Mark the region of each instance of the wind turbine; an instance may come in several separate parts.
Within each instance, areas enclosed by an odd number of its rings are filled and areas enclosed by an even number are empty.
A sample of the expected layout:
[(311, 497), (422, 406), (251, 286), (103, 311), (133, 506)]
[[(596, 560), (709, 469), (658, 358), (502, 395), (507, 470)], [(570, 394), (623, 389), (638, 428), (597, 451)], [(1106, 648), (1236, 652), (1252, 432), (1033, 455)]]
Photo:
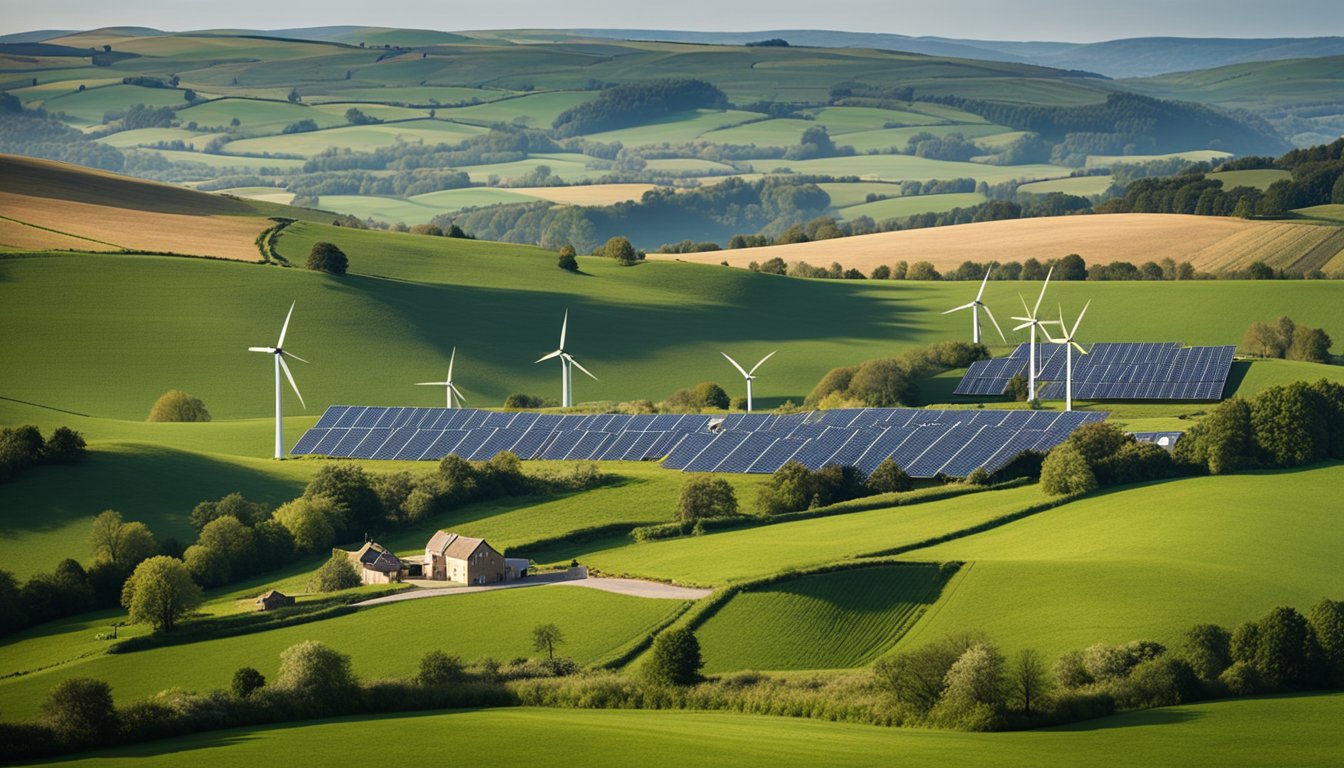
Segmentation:
[(1005, 343), (1006, 339), (989, 309), (981, 300), (992, 270), (991, 265), (985, 276), (975, 299), (971, 302), (943, 312), (944, 315), (967, 309), (972, 309), (973, 343), (980, 344), (981, 336), (981, 327), (978, 315), (981, 308), (986, 312), (994, 326)]
[(306, 411), (306, 405), (284, 358), (289, 357), (304, 363), (309, 362), (282, 348), (296, 302), (291, 307), (283, 324), (279, 339), (274, 347), (249, 347), (248, 351), (273, 354), (275, 373), (275, 405), (276, 411), (275, 434), (275, 459), (283, 459), (282, 387), (280, 375), (282, 370)]
[(539, 363), (552, 358), (559, 358), (562, 365), (562, 407), (573, 407), (572, 382), (572, 369), (576, 367), (590, 377), (597, 381), (597, 377), (586, 369), (571, 355), (565, 349), (565, 342), (567, 327), (567, 309), (562, 324), (559, 347), (554, 351), (538, 359), (535, 363)]
[[(1075, 348), (1083, 355), (1088, 355), (1087, 351), (1075, 341), (1077, 331), (1083, 316), (1090, 305), (1089, 299), (1077, 318), (1072, 329), (1060, 339), (1053, 338), (1043, 326), (1042, 330), (1046, 337), (1051, 343), (1065, 345), (1066, 361), (1066, 411), (1072, 411), (1072, 351), (1070, 347)], [(1061, 330), (1065, 328), (1063, 314), (1061, 306), (1059, 323)]]
[(747, 412), (751, 412), (753, 404), (752, 395), (752, 383), (756, 377), (754, 373), (762, 364), (778, 351), (775, 350), (765, 356), (749, 371), (746, 370), (732, 358), (725, 353), (721, 353), (744, 377), (746, 381), (747, 395)]
[(1028, 400), (1034, 400), (1036, 396), (1037, 367), (1036, 346), (1036, 332), (1038, 327), (1043, 330), (1046, 324), (1062, 324), (1055, 321), (1041, 321), (1038, 317), (1039, 308), (1047, 289), (1053, 270), (1053, 265), (1048, 272), (1034, 309), (1028, 309), (1024, 298), (1022, 302), (1027, 316), (1011, 318), (1022, 323), (1013, 330), (1031, 329), (1030, 339), (1029, 358)]
[(455, 359), (455, 346), (450, 356), (450, 363), (446, 380), (437, 382), (426, 382), (416, 383), (420, 386), (442, 386), (446, 388), (447, 405), (447, 409), (460, 408), (465, 404), (465, 399), (455, 385), (453, 381), (453, 367)]

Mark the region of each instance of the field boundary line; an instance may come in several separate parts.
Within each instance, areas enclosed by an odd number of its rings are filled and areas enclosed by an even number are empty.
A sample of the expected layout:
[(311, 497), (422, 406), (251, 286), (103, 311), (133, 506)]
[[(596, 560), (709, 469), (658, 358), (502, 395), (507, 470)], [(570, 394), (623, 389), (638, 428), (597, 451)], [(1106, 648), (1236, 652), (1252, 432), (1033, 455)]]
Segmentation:
[(10, 217), (6, 216), (0, 215), (0, 219), (6, 220), (20, 225), (69, 237), (109, 246), (123, 250), (130, 250), (126, 246), (96, 239), (34, 224)]

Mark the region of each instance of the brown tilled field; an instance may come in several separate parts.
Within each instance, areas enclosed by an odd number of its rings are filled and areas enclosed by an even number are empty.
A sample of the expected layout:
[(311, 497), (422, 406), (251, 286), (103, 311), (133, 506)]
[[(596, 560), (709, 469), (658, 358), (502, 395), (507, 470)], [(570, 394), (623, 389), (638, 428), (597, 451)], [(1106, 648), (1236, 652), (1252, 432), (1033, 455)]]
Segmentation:
[(1329, 273), (1344, 270), (1344, 228), (1309, 224), (1249, 221), (1234, 218), (1157, 214), (1117, 214), (1023, 219), (883, 233), (808, 243), (726, 251), (658, 256), (650, 253), (650, 258), (670, 258), (716, 264), (726, 259), (732, 267), (779, 257), (790, 263), (803, 260), (817, 267), (834, 263), (868, 272), (878, 265), (929, 260), (940, 270), (953, 269), (965, 261), (1023, 261), (1031, 257), (1043, 261), (1076, 252), (1089, 264), (1126, 261), (1138, 264), (1170, 258), (1176, 261), (1190, 261), (1201, 271), (1217, 271), (1241, 268), (1258, 260), (1292, 272), (1321, 269)]
[(567, 187), (551, 187), (509, 188), (508, 191), (528, 195), (563, 204), (593, 206), (611, 205), (619, 202), (639, 200), (646, 191), (656, 188), (654, 184), (621, 183), (611, 184), (579, 185)]

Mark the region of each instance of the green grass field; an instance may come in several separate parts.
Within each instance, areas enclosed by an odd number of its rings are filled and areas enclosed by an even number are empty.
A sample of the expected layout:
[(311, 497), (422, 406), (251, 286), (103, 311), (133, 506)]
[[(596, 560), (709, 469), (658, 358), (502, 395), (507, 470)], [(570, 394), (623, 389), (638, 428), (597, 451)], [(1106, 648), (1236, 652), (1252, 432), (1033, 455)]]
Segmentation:
[(203, 126), (216, 127), (228, 127), (235, 118), (239, 121), (238, 131), (244, 135), (278, 134), (286, 126), (302, 120), (313, 120), (321, 129), (346, 125), (343, 114), (335, 114), (330, 111), (282, 101), (269, 101), (230, 98), (207, 102), (181, 111), (178, 116), (183, 124), (194, 121)]
[(739, 593), (697, 630), (708, 673), (750, 669), (824, 669), (863, 666), (891, 647), (939, 596), (949, 574), (938, 566), (921, 564), (845, 570), (801, 578)]
[(834, 765), (887, 768), (897, 755), (903, 764), (921, 767), (953, 763), (970, 768), (997, 768), (1008, 764), (1066, 768), (1086, 763), (1125, 768), (1143, 768), (1163, 764), (1273, 766), (1289, 758), (1293, 765), (1311, 768), (1338, 765), (1337, 722), (1344, 714), (1344, 694), (1322, 694), (1212, 702), (1124, 714), (1072, 726), (1038, 731), (986, 734), (910, 729), (890, 729), (812, 720), (720, 713), (529, 709), (505, 709), (353, 719), (215, 732), (69, 758), (58, 765), (104, 768), (127, 765), (154, 767), (176, 765), (188, 758), (200, 768), (278, 761), (338, 762), (349, 758), (351, 744), (377, 744), (382, 759), (412, 762), (443, 747), (444, 734), (451, 732), (456, 750), (485, 754), (508, 743), (510, 760), (533, 762), (556, 762), (600, 768), (625, 768), (636, 755), (642, 765), (671, 767), (692, 764), (709, 768), (737, 768), (744, 765), (801, 766)]
[(1276, 169), (1256, 169), (1258, 170), (1230, 171), (1208, 174), (1208, 178), (1222, 181), (1224, 189), (1228, 190), (1240, 186), (1254, 187), (1263, 191), (1269, 187), (1273, 182), (1283, 179), (1291, 179), (1292, 174), (1288, 171)]
[(1214, 150), (1195, 150), (1183, 152), (1145, 155), (1089, 155), (1085, 167), (1089, 168), (1131, 164), (1139, 164), (1161, 160), (1181, 159), (1196, 162), (1216, 161), (1230, 157), (1230, 153)]
[(239, 666), (254, 666), (269, 678), (276, 672), (280, 651), (305, 640), (319, 640), (351, 656), (354, 672), (366, 679), (413, 676), (423, 653), (437, 648), (471, 661), (490, 656), (502, 661), (535, 655), (531, 638), (532, 627), (542, 623), (557, 623), (567, 640), (557, 651), (586, 665), (662, 622), (682, 604), (676, 601), (630, 597), (593, 589), (568, 586), (547, 586), (417, 599), (364, 608), (352, 614), (269, 631), (115, 655), (100, 655), (40, 672), (0, 680), (0, 710), (10, 719), (33, 717), (45, 692), (62, 679), (88, 675), (108, 681), (122, 702), (172, 687), (203, 691), (225, 686)]
[(368, 151), (401, 143), (454, 144), (476, 135), (487, 133), (486, 128), (437, 120), (413, 120), (404, 122), (372, 125), (338, 127), (317, 131), (260, 137), (229, 142), (225, 147), (225, 152), (231, 154), (283, 154), (314, 155), (331, 148), (348, 148), (358, 151)]
[(1072, 170), (1064, 167), (1044, 164), (1012, 166), (993, 166), (976, 163), (936, 160), (907, 155), (860, 155), (796, 161), (782, 160), (750, 160), (755, 171), (770, 172), (780, 168), (788, 168), (797, 173), (810, 174), (828, 174), (838, 176), (857, 176), (866, 181), (890, 181), (944, 179), (969, 177), (992, 184), (1019, 179), (1047, 179), (1067, 176)]
[(185, 104), (182, 91), (174, 89), (142, 87), (117, 83), (111, 85), (90, 88), (46, 99), (43, 105), (49, 112), (63, 112), (71, 122), (81, 126), (101, 124), (105, 114), (111, 112), (123, 112), (135, 104), (143, 104), (154, 107), (161, 106), (176, 107)]
[(636, 146), (666, 143), (680, 144), (702, 139), (719, 143), (735, 143), (719, 130), (766, 118), (764, 114), (734, 110), (698, 110), (688, 113), (677, 113), (656, 118), (641, 126), (591, 134), (586, 137), (591, 140), (608, 143), (619, 142), (627, 146)]
[(1095, 643), (1150, 639), (1175, 647), (1188, 627), (1209, 621), (1231, 627), (1283, 604), (1306, 610), (1323, 598), (1344, 595), (1344, 572), (1336, 567), (1337, 553), (1344, 544), (1344, 528), (1337, 524), (1338, 492), (1344, 482), (1344, 465), (1336, 463), (1301, 470), (1176, 480), (1103, 493), (990, 531), (908, 554), (913, 561), (966, 561), (944, 598), (901, 642), (909, 647), (955, 632), (982, 631), (1009, 650), (1033, 646), (1049, 656)]
[(520, 121), (525, 125), (536, 128), (547, 128), (561, 112), (597, 97), (594, 92), (552, 92), (521, 96), (514, 98), (499, 98), (502, 94), (494, 93), (494, 98), (482, 104), (439, 110), (438, 116), (460, 122), (482, 125)]
[(1053, 192), (1059, 192), (1073, 195), (1086, 196), (1103, 194), (1112, 184), (1112, 177), (1108, 175), (1094, 176), (1070, 177), (1037, 182), (1019, 186), (1017, 191), (1035, 194), (1047, 194)]
[(950, 211), (956, 208), (966, 208), (984, 202), (986, 198), (978, 193), (954, 193), (900, 197), (855, 205), (840, 209), (841, 219), (850, 220), (862, 216), (867, 216), (879, 222), (891, 218), (904, 218), (915, 214), (928, 212), (937, 213)]

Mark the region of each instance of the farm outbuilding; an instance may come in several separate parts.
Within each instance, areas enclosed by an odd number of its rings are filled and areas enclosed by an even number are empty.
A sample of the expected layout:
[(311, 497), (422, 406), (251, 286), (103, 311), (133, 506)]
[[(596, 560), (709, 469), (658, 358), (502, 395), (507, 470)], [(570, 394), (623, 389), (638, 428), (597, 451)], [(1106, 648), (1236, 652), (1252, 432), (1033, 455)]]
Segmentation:
[(270, 590), (260, 596), (255, 601), (258, 611), (264, 611), (272, 610), (283, 607), (293, 606), (295, 603), (295, 598), (284, 594), (276, 590)]
[(512, 569), (501, 554), (482, 539), (461, 536), (440, 530), (427, 542), (423, 564), (423, 578), (435, 580), (444, 580), (473, 585), (499, 583), (526, 575), (527, 560), (513, 559)]
[(409, 572), (404, 562), (380, 544), (370, 541), (357, 550), (344, 552), (354, 564), (359, 572), (362, 584), (376, 584), (399, 583)]

